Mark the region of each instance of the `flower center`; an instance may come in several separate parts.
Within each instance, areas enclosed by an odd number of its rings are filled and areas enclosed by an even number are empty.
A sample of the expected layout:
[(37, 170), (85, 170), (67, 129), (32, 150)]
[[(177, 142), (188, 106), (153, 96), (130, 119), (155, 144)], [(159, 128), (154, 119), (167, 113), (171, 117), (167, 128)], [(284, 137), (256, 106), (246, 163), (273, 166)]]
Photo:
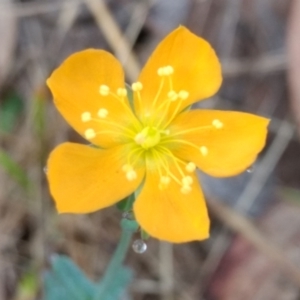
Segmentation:
[(136, 135), (134, 139), (136, 143), (145, 149), (147, 149), (151, 148), (155, 146), (159, 143), (161, 139), (161, 135), (159, 130), (155, 127), (151, 126), (147, 126), (140, 132)]

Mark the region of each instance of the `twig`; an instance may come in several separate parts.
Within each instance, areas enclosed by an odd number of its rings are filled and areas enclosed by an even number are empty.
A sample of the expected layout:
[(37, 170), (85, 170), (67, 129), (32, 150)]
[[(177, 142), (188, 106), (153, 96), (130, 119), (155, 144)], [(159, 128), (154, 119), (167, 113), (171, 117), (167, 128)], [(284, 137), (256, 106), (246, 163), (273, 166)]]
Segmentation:
[(270, 243), (269, 239), (264, 236), (250, 221), (248, 218), (237, 212), (233, 209), (221, 203), (221, 202), (211, 198), (209, 202), (209, 206), (212, 212), (232, 230), (240, 234), (245, 238), (256, 248), (263, 253), (270, 259), (292, 280), (300, 287), (300, 272), (290, 261), (286, 259), (282, 251), (275, 246)]
[(134, 81), (136, 80), (140, 70), (139, 64), (135, 55), (131, 52), (131, 48), (129, 44), (122, 34), (119, 27), (116, 23), (114, 19), (108, 9), (104, 1), (92, 0), (85, 0), (86, 5), (88, 6), (91, 12), (94, 16), (97, 23), (116, 55), (123, 65), (126, 73), (130, 81)]

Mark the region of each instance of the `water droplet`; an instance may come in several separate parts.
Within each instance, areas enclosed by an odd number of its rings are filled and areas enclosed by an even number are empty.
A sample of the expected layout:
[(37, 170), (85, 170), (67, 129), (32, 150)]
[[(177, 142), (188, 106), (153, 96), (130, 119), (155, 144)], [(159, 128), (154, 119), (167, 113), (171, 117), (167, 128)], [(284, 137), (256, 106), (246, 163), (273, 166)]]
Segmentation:
[(48, 169), (46, 165), (43, 169), (44, 173), (47, 174), (48, 173)]
[(140, 254), (144, 253), (147, 249), (147, 245), (142, 239), (138, 239), (133, 242), (132, 247), (134, 251), (135, 252)]
[(127, 212), (123, 212), (122, 215), (123, 218), (129, 220), (134, 220), (134, 216), (132, 212), (130, 211), (125, 211)]
[(254, 170), (254, 166), (249, 167), (246, 171), (248, 173), (252, 173)]

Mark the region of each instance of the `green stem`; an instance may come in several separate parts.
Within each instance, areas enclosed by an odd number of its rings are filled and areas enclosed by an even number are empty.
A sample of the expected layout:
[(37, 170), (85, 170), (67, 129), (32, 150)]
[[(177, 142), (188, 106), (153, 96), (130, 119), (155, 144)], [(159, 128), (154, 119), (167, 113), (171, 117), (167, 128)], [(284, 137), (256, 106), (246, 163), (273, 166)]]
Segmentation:
[(113, 283), (119, 270), (122, 266), (124, 260), (131, 243), (133, 233), (138, 229), (138, 225), (136, 221), (124, 219), (121, 222), (121, 226), (122, 230), (121, 237), (117, 247), (102, 279), (98, 289), (96, 293), (95, 300), (101, 300), (105, 299), (104, 296), (110, 288), (112, 283)]

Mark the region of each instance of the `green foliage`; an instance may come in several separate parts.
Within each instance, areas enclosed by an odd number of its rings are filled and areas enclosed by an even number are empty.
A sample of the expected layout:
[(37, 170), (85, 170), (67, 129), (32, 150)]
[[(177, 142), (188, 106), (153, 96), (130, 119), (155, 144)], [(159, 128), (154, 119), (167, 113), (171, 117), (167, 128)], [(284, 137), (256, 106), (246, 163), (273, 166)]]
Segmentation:
[(4, 98), (0, 108), (0, 130), (6, 132), (11, 132), (16, 124), (18, 118), (23, 109), (23, 103), (21, 99), (17, 94), (13, 93), (11, 93), (5, 98)]
[(33, 100), (33, 123), (34, 129), (39, 138), (43, 138), (46, 126), (46, 116), (45, 118), (46, 113), (45, 100), (42, 94), (40, 95), (36, 95), (36, 96)]
[(0, 149), (0, 167), (2, 167), (6, 173), (24, 189), (27, 190), (30, 188), (30, 182), (26, 174), (18, 164), (11, 158), (9, 154), (4, 151), (5, 150)]
[(68, 299), (77, 300), (94, 300), (99, 299), (98, 294), (101, 290), (101, 300), (118, 300), (132, 280), (132, 274), (131, 270), (121, 266), (115, 274), (114, 279), (106, 286), (104, 295), (102, 292), (101, 285), (101, 281), (97, 284), (88, 279), (84, 273), (74, 264), (72, 260), (65, 256), (56, 255), (52, 260), (52, 269), (46, 273), (44, 281), (45, 286), (44, 290), (45, 294), (44, 300), (64, 300)]
[(16, 299), (34, 299), (35, 295), (36, 295), (39, 288), (39, 281), (38, 279), (36, 270), (29, 270), (28, 272), (23, 275), (18, 285), (17, 290), (17, 294)]

